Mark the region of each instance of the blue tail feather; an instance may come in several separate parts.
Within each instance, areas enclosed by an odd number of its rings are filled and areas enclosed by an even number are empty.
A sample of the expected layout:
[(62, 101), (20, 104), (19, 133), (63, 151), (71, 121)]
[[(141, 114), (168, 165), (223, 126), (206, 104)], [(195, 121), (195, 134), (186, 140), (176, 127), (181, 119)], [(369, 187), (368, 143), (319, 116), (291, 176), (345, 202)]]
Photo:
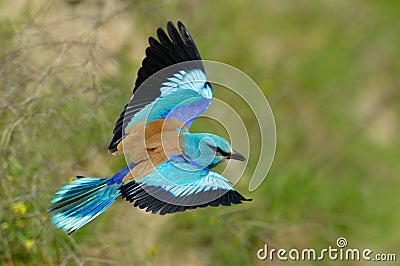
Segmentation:
[(61, 189), (56, 192), (57, 196), (52, 199), (49, 208), (49, 214), (53, 216), (50, 219), (52, 223), (58, 228), (62, 228), (70, 234), (74, 232), (91, 221), (107, 209), (120, 195), (119, 187), (123, 184), (120, 180), (121, 173), (126, 172), (125, 168), (112, 177), (108, 178), (99, 178), (79, 177), (73, 180), (73, 183), (64, 185)]

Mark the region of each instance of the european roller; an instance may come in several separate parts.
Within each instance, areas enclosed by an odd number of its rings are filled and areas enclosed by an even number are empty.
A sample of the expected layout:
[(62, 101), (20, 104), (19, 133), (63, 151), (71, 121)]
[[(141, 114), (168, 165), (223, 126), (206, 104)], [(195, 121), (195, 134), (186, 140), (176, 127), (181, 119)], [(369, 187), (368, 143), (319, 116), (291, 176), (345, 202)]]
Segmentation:
[(167, 32), (160, 28), (157, 31), (158, 40), (150, 36), (146, 55), (138, 72), (132, 97), (117, 121), (113, 131), (114, 135), (108, 148), (110, 154), (125, 154), (130, 161), (126, 167), (111, 177), (105, 178), (96, 178), (79, 176), (56, 192), (49, 208), (52, 223), (70, 234), (91, 221), (106, 210), (119, 196), (141, 209), (154, 214), (158, 213), (162, 215), (210, 206), (238, 204), (248, 200), (235, 190), (228, 179), (211, 169), (228, 159), (246, 161), (245, 157), (233, 149), (227, 140), (217, 135), (206, 133), (190, 133), (189, 129), (193, 120), (207, 109), (213, 98), (213, 89), (207, 78), (198, 50), (189, 32), (181, 22), (177, 22), (177, 28), (173, 23), (167, 22)]

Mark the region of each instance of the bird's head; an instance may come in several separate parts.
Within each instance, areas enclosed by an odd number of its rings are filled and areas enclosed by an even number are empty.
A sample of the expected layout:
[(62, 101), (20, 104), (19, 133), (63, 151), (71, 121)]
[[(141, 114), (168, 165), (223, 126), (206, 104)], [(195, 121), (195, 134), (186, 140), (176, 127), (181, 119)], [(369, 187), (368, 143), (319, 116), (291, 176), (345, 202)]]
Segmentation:
[(221, 163), (227, 159), (233, 159), (242, 161), (246, 161), (246, 158), (241, 154), (233, 149), (230, 144), (227, 140), (219, 136), (213, 134), (205, 133), (199, 133), (193, 134), (189, 133), (187, 137), (184, 137), (184, 141), (185, 153), (194, 161), (203, 167), (212, 168), (216, 166)]

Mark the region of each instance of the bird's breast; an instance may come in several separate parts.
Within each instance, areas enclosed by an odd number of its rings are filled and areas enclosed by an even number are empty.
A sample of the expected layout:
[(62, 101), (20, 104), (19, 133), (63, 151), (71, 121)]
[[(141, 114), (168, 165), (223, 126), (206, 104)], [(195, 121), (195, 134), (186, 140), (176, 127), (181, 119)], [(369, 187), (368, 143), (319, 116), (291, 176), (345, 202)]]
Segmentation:
[(179, 123), (177, 119), (173, 118), (169, 120), (163, 119), (152, 121), (147, 121), (133, 125), (126, 130), (126, 135), (122, 141), (118, 144), (118, 153), (127, 155), (131, 161), (135, 163), (135, 167), (124, 177), (123, 182), (125, 183), (133, 179), (137, 180), (148, 175), (154, 171), (155, 167), (169, 160), (171, 156), (181, 154), (181, 149), (183, 148), (183, 144), (181, 132), (182, 129), (187, 130), (185, 126)]

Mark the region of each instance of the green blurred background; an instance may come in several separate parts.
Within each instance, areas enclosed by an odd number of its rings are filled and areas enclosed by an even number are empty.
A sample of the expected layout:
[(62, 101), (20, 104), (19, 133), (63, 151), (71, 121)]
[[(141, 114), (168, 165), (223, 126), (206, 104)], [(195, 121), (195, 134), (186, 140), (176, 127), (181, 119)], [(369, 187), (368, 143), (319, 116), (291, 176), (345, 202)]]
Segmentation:
[[(0, 263), (8, 265), (286, 265), (300, 263), (258, 260), (255, 252), (266, 243), (273, 248), (311, 248), (320, 249), (335, 246), (337, 237), (346, 237), (350, 248), (370, 248), (375, 252), (396, 253), (399, 261), (400, 228), (400, 139), (398, 135), (400, 128), (400, 1), (330, 1), (155, 1), (106, 1), (96, 0), (44, 1), (0, 0), (0, 214)], [(244, 71), (259, 85), (269, 100), (276, 119), (278, 141), (275, 160), (265, 182), (253, 193), (246, 191), (251, 172), (246, 173), (237, 187), (245, 196), (253, 198), (253, 202), (227, 208), (209, 208), (162, 217), (146, 214), (121, 200), (100, 217), (70, 237), (51, 226), (45, 211), (53, 192), (76, 175), (101, 176), (111, 175), (125, 165), (124, 158), (108, 156), (106, 150), (115, 121), (129, 98), (136, 73), (144, 56), (148, 36), (154, 36), (156, 28), (165, 26), (167, 20), (182, 20), (194, 36), (203, 58), (227, 63)], [(336, 262), (336, 265), (374, 265), (362, 262)], [(207, 121), (196, 124), (197, 129), (207, 131)], [(257, 156), (251, 156), (250, 167), (255, 165)], [(308, 265), (334, 262), (301, 262)], [(250, 125), (250, 132), (255, 132), (256, 125)]]

